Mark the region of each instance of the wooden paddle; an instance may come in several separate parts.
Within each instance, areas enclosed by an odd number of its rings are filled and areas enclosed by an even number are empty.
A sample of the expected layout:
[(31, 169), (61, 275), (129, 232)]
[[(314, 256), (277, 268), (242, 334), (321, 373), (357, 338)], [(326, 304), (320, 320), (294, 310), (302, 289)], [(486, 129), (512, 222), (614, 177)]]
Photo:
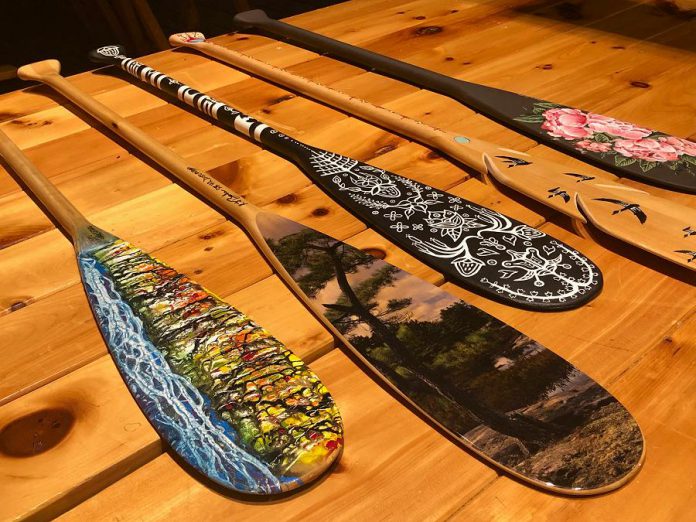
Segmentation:
[(499, 213), (450, 194), (338, 154), (302, 143), (164, 74), (125, 56), (125, 51), (119, 46), (107, 46), (92, 52), (90, 56), (95, 61), (115, 64), (134, 76), (183, 101), (205, 114), (213, 117), (232, 130), (257, 141), (276, 153), (289, 159), (338, 202), (399, 246), (459, 283), (486, 296), (511, 304), (536, 310), (556, 310), (576, 307), (588, 301), (600, 291), (601, 276), (597, 268), (578, 252), (539, 231)]
[[(609, 491), (626, 483), (640, 468), (645, 450), (641, 431), (629, 413), (605, 389), (564, 360), (520, 332), (438, 288), (364, 252), (300, 224), (255, 207), (213, 179), (74, 86), (59, 74), (59, 62), (51, 60), (24, 66), (17, 71), (20, 78), (42, 82), (56, 90), (139, 149), (199, 195), (240, 224), (288, 286), (344, 345), (408, 402), (476, 454), (518, 478), (539, 487), (570, 495), (586, 495)], [(259, 124), (246, 129), (252, 135)]]
[(291, 73), (239, 52), (230, 50), (206, 40), (202, 33), (181, 33), (170, 36), (170, 43), (191, 48), (268, 80), (306, 95), (394, 132), (401, 134), (437, 149), (473, 168), (507, 186), (574, 219), (578, 225), (591, 224), (610, 235), (675, 263), (696, 271), (696, 211), (688, 207), (667, 201), (621, 184), (579, 172), (568, 172), (564, 166), (521, 152), (503, 148), (489, 142), (444, 131)]
[[(107, 346), (132, 395), (157, 432), (183, 460), (205, 476), (228, 489), (241, 493), (270, 494), (291, 490), (308, 483), (325, 471), (343, 450), (342, 422), (336, 406), (324, 385), (299, 358), (252, 320), (186, 277), (136, 247), (93, 225), (49, 182), (7, 136), (0, 131), (0, 154), (73, 240), (81, 277), (89, 302)], [(30, 71), (56, 71), (58, 64), (52, 61), (22, 69), (31, 76)]]
[(456, 79), (323, 36), (301, 28), (269, 18), (264, 11), (258, 9), (236, 14), (233, 22), (241, 29), (255, 28), (272, 35), (284, 37), (316, 50), (408, 83), (451, 97), (474, 110), (535, 140), (605, 169), (649, 183), (687, 192), (696, 192), (696, 143), (609, 117), (517, 94)]

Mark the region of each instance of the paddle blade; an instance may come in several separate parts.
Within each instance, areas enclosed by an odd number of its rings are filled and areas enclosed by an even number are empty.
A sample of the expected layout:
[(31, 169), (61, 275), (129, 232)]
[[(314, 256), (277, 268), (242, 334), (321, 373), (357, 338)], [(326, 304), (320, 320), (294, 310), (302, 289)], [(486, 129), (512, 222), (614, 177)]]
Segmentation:
[(530, 338), (437, 287), (335, 239), (273, 214), (260, 213), (256, 221), (271, 250), (299, 287), (309, 305), (332, 326), (352, 350), (401, 395), (473, 451), (511, 474), (540, 487), (567, 494), (593, 494), (620, 487), (640, 468), (643, 452), (642, 434), (634, 419), (615, 398), (589, 377)]
[(462, 92), (466, 92), (466, 101), (461, 101), (505, 124), (521, 131), (533, 139), (623, 176), (629, 176), (645, 182), (681, 191), (696, 192), (696, 143), (647, 128), (598, 114), (508, 92), (466, 83), (461, 88)]
[(693, 262), (696, 249), (696, 232), (691, 224), (696, 222), (696, 210), (673, 202), (654, 197), (643, 191), (592, 175), (568, 171), (561, 166), (523, 153), (508, 150), (491, 151), (484, 156), (488, 175), (499, 182), (520, 192), (583, 223), (590, 223), (601, 231), (691, 270), (696, 270), (696, 266)]
[[(602, 278), (599, 269), (587, 258), (569, 246), (523, 223), (464, 199), (338, 154), (308, 146), (283, 135), (263, 133), (262, 142), (274, 140), (276, 147), (287, 151), (310, 177), (338, 202), (400, 247), (464, 287), (505, 303), (525, 308), (545, 311), (575, 308), (588, 302), (601, 292)], [(283, 139), (289, 144), (279, 144)]]
[(136, 401), (161, 437), (189, 464), (216, 483), (238, 492), (257, 494), (271, 494), (291, 490), (305, 484), (321, 473), (340, 455), (342, 447), (342, 425), (338, 410), (327, 390), (316, 375), (281, 343), (249, 318), (181, 274), (127, 243), (117, 239), (95, 250), (79, 252), (78, 259), (81, 273), (90, 303), (114, 361)]

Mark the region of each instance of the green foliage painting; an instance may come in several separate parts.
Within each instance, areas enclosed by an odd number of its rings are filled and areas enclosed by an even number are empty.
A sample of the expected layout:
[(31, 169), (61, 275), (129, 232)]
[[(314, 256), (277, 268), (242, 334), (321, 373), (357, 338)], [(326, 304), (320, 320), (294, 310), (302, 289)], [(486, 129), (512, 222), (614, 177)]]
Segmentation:
[[(543, 482), (565, 482), (568, 487), (597, 487), (609, 472), (616, 478), (636, 467), (642, 452), (642, 434), (628, 412), (598, 384), (540, 344), (493, 317), (430, 284), (346, 244), (305, 227), (289, 227), (282, 218), (262, 215), (258, 222), (273, 251), (297, 283), (349, 343), (403, 395), (455, 435), (461, 436), (476, 450), (517, 472), (531, 475)], [(608, 422), (620, 428), (609, 433), (604, 429)], [(620, 459), (610, 452), (621, 451)], [(595, 471), (588, 472), (590, 462)]]

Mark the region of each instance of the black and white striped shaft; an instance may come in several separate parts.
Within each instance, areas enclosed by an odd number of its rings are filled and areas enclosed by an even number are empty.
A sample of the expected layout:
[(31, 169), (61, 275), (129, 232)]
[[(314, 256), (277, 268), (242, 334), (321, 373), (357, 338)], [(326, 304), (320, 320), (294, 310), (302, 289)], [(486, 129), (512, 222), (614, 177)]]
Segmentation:
[(261, 143), (260, 135), (263, 131), (271, 127), (229, 106), (150, 67), (124, 55), (122, 46), (113, 45), (99, 48), (89, 56), (95, 61), (114, 64), (133, 76), (173, 96), (240, 133)]

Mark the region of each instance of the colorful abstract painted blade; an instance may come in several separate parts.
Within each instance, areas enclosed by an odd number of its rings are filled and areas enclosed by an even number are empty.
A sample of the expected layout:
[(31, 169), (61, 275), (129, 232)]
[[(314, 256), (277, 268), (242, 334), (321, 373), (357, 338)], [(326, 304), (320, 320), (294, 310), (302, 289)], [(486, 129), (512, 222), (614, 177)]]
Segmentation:
[(641, 467), (644, 449), (641, 431), (630, 413), (598, 383), (529, 337), (439, 288), (337, 240), (273, 214), (260, 213), (256, 221), (269, 246), (311, 302), (347, 341), (347, 345), (395, 390), (477, 454), (515, 476), (537, 486), (564, 494), (587, 495), (613, 490), (628, 481)]
[(120, 372), (137, 402), (160, 436), (196, 470), (224, 487), (243, 493), (272, 494), (294, 489), (307, 483), (320, 474), (340, 455), (343, 443), (341, 417), (329, 393), (316, 375), (281, 343), (249, 318), (183, 275), (126, 242), (116, 240), (94, 250), (80, 253), (78, 258), (84, 285), (98, 323)]

